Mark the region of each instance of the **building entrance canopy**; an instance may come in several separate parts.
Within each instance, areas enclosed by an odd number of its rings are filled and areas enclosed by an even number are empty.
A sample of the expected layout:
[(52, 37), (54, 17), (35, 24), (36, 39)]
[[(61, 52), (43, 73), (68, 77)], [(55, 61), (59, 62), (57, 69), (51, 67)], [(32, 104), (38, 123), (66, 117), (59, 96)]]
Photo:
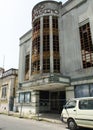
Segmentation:
[(65, 88), (63, 87), (71, 85), (70, 84), (70, 78), (69, 77), (65, 77), (58, 75), (51, 75), (49, 76), (43, 77), (39, 79), (34, 80), (22, 83), (21, 86), (22, 88), (27, 87), (25, 88), (29, 87), (29, 90), (31, 88), (33, 90), (52, 90), (50, 91), (55, 90), (60, 90), (60, 89), (64, 90)]

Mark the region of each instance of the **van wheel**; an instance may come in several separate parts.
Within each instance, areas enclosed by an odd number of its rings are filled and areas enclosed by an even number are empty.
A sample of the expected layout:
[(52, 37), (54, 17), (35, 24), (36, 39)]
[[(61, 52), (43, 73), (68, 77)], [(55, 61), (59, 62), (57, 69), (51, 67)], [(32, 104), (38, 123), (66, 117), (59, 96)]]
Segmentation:
[(68, 122), (68, 128), (71, 130), (76, 130), (77, 128), (77, 126), (74, 120), (72, 119), (68, 119), (67, 124)]

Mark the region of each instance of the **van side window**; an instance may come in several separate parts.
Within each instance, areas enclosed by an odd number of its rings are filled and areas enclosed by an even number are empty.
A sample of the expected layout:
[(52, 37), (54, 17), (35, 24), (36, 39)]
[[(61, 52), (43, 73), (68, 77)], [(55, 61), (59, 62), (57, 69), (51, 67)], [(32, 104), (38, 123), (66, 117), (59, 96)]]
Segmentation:
[(93, 109), (93, 100), (92, 99), (90, 100), (80, 100), (79, 103), (79, 109), (86, 110), (87, 109), (91, 109), (89, 110)]
[(76, 104), (76, 101), (70, 101), (66, 104), (66, 108), (75, 108)]

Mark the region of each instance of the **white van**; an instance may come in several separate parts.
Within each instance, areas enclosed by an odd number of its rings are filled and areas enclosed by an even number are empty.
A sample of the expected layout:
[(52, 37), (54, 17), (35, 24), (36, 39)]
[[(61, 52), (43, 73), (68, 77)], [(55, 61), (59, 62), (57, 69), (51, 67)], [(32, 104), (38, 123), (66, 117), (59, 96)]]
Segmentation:
[(71, 130), (75, 130), (79, 127), (81, 127), (92, 128), (93, 130), (93, 97), (87, 97), (85, 98), (77, 98), (69, 100), (64, 107), (61, 114), (61, 119), (63, 122), (67, 122), (68, 126), (69, 129)]

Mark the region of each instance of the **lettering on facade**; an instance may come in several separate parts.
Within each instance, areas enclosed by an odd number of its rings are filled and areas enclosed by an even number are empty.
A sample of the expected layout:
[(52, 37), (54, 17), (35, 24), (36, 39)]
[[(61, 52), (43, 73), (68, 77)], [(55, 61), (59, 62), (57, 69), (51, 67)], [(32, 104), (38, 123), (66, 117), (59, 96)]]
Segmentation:
[(46, 13), (44, 14), (48, 13), (52, 13), (59, 14), (59, 11), (55, 9), (51, 9), (49, 8), (45, 9), (45, 5), (43, 4), (41, 5), (40, 5), (35, 9), (32, 11), (32, 20), (36, 17), (42, 14), (42, 13)]

